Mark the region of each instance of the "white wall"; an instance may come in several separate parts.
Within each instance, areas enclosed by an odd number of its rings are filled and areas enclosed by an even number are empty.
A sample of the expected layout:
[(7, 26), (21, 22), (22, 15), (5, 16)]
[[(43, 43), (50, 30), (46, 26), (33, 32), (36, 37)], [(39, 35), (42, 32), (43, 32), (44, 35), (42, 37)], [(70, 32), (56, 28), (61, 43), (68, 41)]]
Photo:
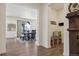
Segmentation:
[[(6, 38), (16, 38), (17, 36), (17, 18), (10, 17), (6, 17)], [(14, 31), (8, 31), (8, 24), (15, 24), (16, 26), (16, 30)]]
[(42, 12), (43, 8), (42, 10), (43, 6), (42, 5), (41, 7), (42, 3), (39, 8), (38, 10), (38, 12), (39, 10), (38, 17), (39, 22), (38, 20), (39, 28), (38, 26), (39, 32), (39, 44), (41, 47), (43, 42), (42, 39), (42, 34), (43, 36), (42, 31), (42, 23), (43, 11)]
[(48, 5), (46, 4), (44, 4), (43, 10), (43, 14), (42, 17), (43, 15), (42, 20), (42, 35), (43, 33), (42, 37), (43, 39), (42, 38), (43, 43), (42, 43), (44, 47), (49, 48), (48, 43), (49, 43), (48, 40)]
[(6, 24), (5, 20), (6, 21), (5, 17), (6, 19), (5, 12), (5, 4), (0, 4), (0, 54), (3, 53), (7, 52), (6, 51), (6, 45), (5, 32), (5, 22)]
[(39, 39), (40, 37), (39, 41), (40, 45), (44, 47), (49, 48), (48, 43), (49, 43), (48, 40), (48, 5), (46, 4), (41, 4), (39, 12), (39, 33), (40, 31), (39, 36), (40, 36)]
[[(58, 17), (57, 15), (58, 24), (59, 23), (63, 22), (64, 24), (64, 18), (65, 20), (64, 16), (65, 18), (64, 14), (65, 10), (64, 12), (64, 8), (63, 6), (63, 9), (62, 9), (57, 12), (58, 14), (57, 13)], [(62, 36), (62, 43), (64, 43), (64, 26), (58, 26), (61, 32)], [(62, 5), (64, 6), (64, 4)]]
[(67, 13), (69, 13), (68, 10), (68, 5), (70, 4), (64, 4), (64, 12), (65, 10), (64, 15), (64, 54), (65, 56), (69, 56), (69, 32), (67, 30), (69, 27), (69, 21), (66, 17)]

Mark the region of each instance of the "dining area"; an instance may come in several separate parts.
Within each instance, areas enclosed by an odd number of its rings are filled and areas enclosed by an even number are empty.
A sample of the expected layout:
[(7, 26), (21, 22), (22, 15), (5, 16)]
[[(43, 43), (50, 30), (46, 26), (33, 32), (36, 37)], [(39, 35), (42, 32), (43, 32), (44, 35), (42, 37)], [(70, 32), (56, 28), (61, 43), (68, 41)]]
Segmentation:
[(21, 34), (20, 39), (23, 41), (35, 41), (36, 39), (36, 30), (32, 30), (25, 32)]
[(33, 27), (31, 21), (24, 21), (18, 20), (17, 23), (18, 21), (17, 26), (17, 37), (20, 38), (21, 41), (35, 41), (36, 39), (36, 30), (37, 32), (36, 28)]

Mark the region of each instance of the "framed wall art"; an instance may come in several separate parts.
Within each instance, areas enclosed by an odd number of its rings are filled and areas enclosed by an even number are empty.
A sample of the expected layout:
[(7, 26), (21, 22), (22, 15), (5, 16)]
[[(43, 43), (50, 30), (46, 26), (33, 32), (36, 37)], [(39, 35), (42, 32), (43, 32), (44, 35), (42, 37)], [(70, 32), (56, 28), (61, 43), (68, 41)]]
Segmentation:
[(7, 30), (10, 31), (16, 31), (16, 24), (8, 24), (7, 26)]
[(56, 21), (51, 21), (49, 22), (53, 25), (56, 25)]

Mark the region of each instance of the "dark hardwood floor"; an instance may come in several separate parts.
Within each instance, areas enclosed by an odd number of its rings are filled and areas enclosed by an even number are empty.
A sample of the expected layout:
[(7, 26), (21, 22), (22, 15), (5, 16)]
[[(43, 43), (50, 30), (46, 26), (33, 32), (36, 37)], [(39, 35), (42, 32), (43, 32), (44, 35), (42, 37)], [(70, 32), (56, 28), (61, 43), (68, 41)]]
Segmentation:
[(5, 56), (62, 56), (63, 54), (63, 44), (59, 45), (59, 46), (52, 48), (47, 48), (49, 49), (39, 46), (39, 47), (35, 44), (37, 43), (33, 41), (25, 42), (21, 42), (17, 40), (13, 39), (7, 39), (7, 44), (6, 49), (7, 47), (7, 53), (2, 55)]
[(41, 47), (43, 46), (38, 47), (38, 56), (63, 56), (63, 44), (61, 44), (53, 48), (47, 48)]

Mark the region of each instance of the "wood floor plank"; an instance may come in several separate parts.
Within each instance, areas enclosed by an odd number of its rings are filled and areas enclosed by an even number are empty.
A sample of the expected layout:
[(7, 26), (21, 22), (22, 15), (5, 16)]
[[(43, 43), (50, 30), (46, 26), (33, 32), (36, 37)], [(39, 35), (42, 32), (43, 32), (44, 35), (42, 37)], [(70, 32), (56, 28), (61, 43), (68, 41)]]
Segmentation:
[(5, 56), (63, 56), (63, 44), (60, 44), (59, 46), (52, 48), (48, 48), (48, 49), (41, 46), (38, 47), (35, 42), (32, 41), (28, 42), (21, 42), (17, 40), (13, 39), (8, 39), (7, 42), (7, 47), (6, 45), (7, 51), (7, 53), (2, 55)]

